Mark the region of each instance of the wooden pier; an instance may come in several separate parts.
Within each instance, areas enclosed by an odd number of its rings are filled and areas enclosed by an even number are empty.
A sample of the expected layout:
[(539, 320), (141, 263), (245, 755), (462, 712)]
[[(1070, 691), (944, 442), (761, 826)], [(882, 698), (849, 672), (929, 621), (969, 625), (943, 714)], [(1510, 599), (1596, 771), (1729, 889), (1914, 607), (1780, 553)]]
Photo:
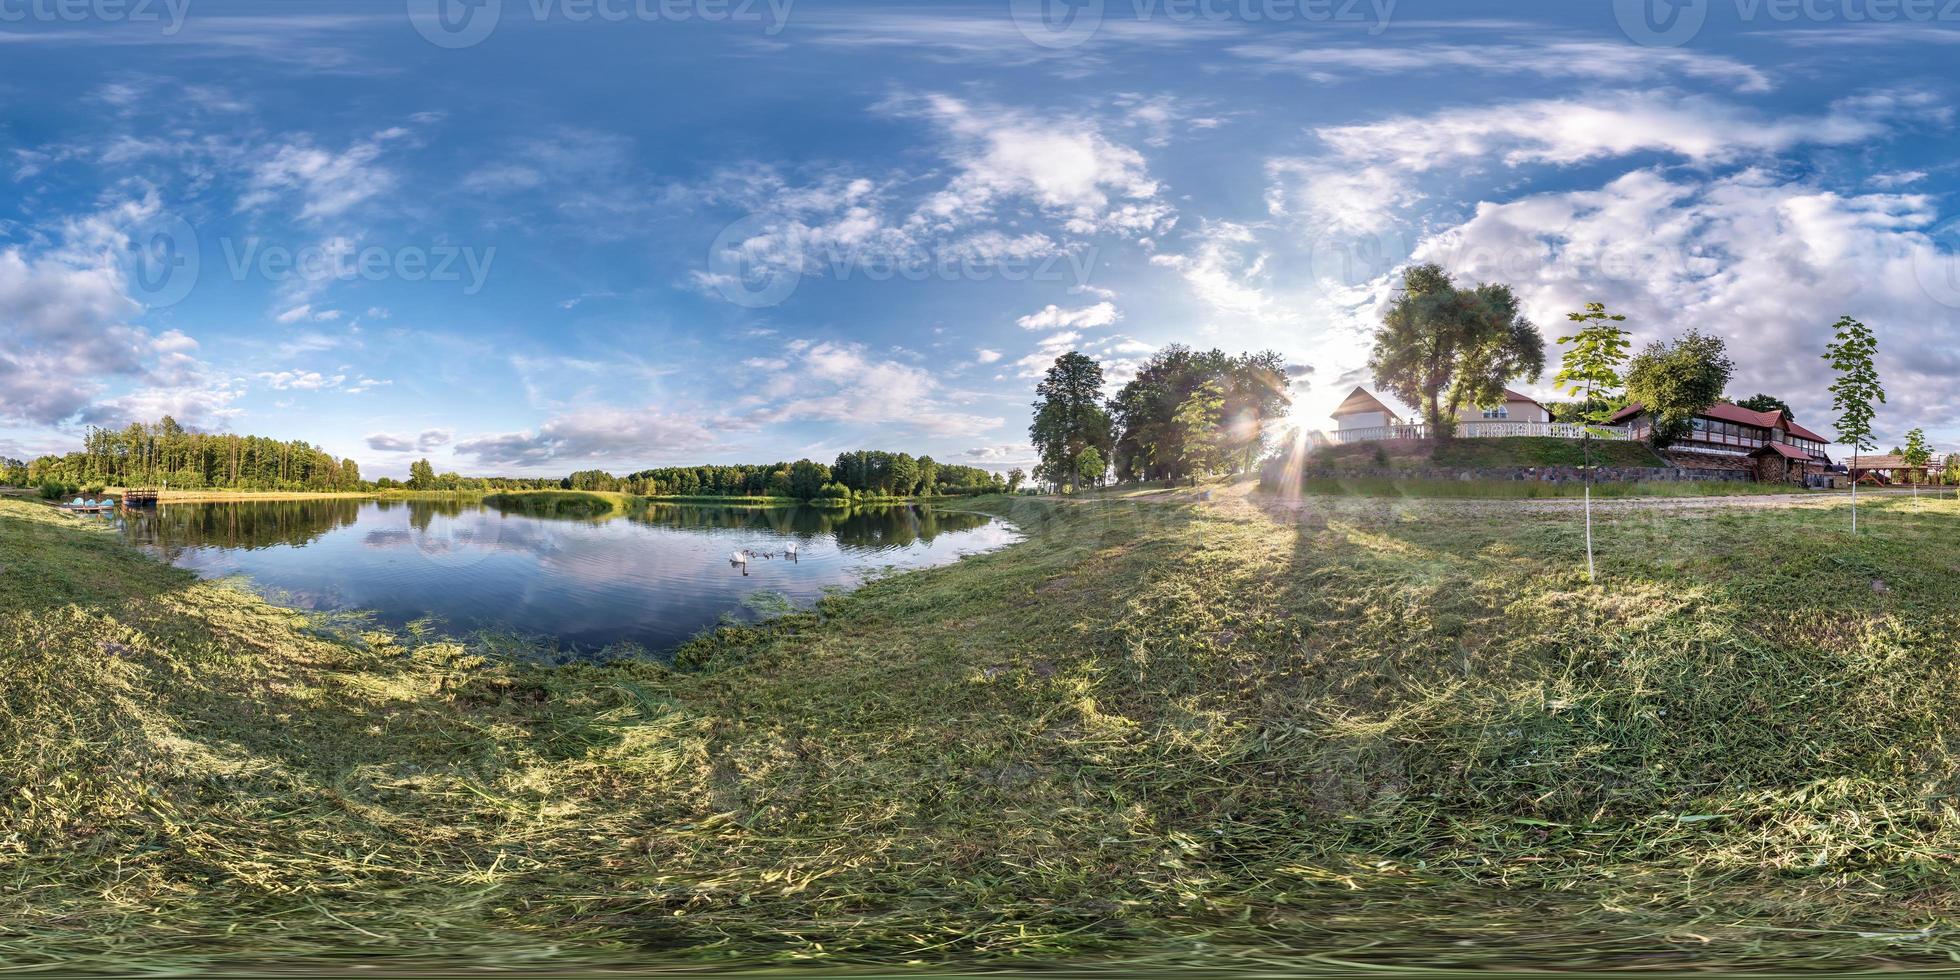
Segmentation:
[(126, 507), (149, 507), (157, 505), (159, 493), (156, 489), (130, 489), (124, 491), (121, 500), (122, 505)]

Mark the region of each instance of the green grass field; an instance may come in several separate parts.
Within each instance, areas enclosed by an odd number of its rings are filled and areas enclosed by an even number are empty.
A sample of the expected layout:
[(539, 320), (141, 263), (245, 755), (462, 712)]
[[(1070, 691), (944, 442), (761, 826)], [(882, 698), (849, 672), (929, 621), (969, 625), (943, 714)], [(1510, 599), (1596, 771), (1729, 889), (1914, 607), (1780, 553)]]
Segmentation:
[(941, 568), (897, 575), (762, 626), (724, 630), (684, 647), (676, 663), (544, 668), (483, 660), (458, 644), (348, 630), (139, 557), (103, 529), (24, 500), (0, 499), (0, 964), (94, 971), (248, 969), (272, 960), (391, 970), (789, 964), (1003, 967), (1047, 964), (1283, 971), (1518, 966), (1833, 968), (1949, 964), (1960, 951), (1960, 757), (1960, 502), (1869, 500), (1856, 538), (1840, 499), (1794, 508), (1601, 513), (1599, 586), (1583, 581), (1581, 528), (1572, 515), (1418, 500), (1335, 497), (1264, 503), (1239, 487), (1138, 499), (960, 501), (1018, 522), (1027, 542)]
[[(1439, 467), (1486, 468), (1587, 465), (1586, 452), (1578, 440), (1548, 437), (1518, 437), (1514, 438), (1460, 438), (1444, 442), (1414, 441), (1371, 443), (1324, 447), (1314, 452), (1311, 465), (1341, 467), (1379, 467), (1400, 468)], [(1668, 465), (1643, 442), (1594, 440), (1591, 446), (1591, 466), (1660, 467)]]

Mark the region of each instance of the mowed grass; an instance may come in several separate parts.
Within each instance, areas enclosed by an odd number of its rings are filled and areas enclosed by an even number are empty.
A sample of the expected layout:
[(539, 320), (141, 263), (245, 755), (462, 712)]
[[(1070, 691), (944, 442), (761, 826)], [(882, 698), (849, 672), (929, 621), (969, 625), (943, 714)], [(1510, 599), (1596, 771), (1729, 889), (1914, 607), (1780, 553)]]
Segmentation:
[(1155, 499), (967, 501), (1020, 524), (1027, 542), (951, 566), (895, 576), (763, 626), (723, 630), (683, 648), (673, 669), (650, 663), (544, 668), (479, 660), (457, 644), (343, 632), (131, 554), (104, 529), (25, 501), (0, 499), (0, 963), (98, 970), (252, 966), (272, 959), (550, 968), (808, 962), (994, 966), (1050, 963), (1253, 969), (1934, 965), (1956, 954), (1960, 687), (1960, 502), (1868, 500), (1855, 539), (1839, 500), (1793, 509), (1631, 510), (1597, 515), (1602, 586), (1583, 581), (1581, 528), (1573, 515), (1409, 500), (1332, 497), (1268, 503), (1237, 488)]
[(1324, 447), (1313, 452), (1310, 466), (1375, 468), (1384, 466), (1396, 469), (1428, 467), (1486, 468), (1590, 465), (1633, 467), (1663, 467), (1668, 465), (1643, 442), (1592, 440), (1589, 458), (1581, 440), (1549, 437), (1516, 437), (1508, 438), (1459, 438), (1442, 442), (1413, 440), (1386, 441)]
[[(1383, 477), (1308, 477), (1300, 481), (1304, 494), (1480, 500), (1512, 500), (1583, 497), (1588, 487), (1583, 481), (1561, 483), (1532, 480), (1488, 480), (1400, 479)], [(1794, 485), (1729, 481), (1646, 481), (1630, 483), (1601, 481), (1590, 486), (1594, 498), (1639, 498), (1804, 495), (1829, 496), (1833, 491), (1811, 491)]]

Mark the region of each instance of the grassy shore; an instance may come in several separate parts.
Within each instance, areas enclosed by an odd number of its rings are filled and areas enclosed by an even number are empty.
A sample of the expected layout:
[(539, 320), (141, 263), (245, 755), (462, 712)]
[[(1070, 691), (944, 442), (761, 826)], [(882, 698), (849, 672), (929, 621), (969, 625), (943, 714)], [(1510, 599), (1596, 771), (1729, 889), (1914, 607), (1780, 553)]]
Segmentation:
[(1620, 966), (1945, 964), (1959, 952), (1960, 753), (1960, 502), (1871, 499), (1854, 538), (1840, 500), (1794, 509), (1612, 512), (1597, 520), (1602, 586), (1583, 581), (1581, 526), (1569, 515), (1427, 501), (1335, 497), (1270, 506), (1234, 487), (1132, 500), (969, 499), (1030, 532), (1023, 545), (891, 578), (766, 625), (718, 631), (680, 650), (677, 670), (649, 663), (545, 668), (482, 661), (454, 643), (324, 632), (314, 619), (141, 558), (101, 528), (23, 500), (0, 502), (0, 963), (108, 970), (310, 957), (343, 969), (364, 956), (540, 968), (667, 961), (1029, 965), (1062, 958), (1282, 970), (1547, 964)]

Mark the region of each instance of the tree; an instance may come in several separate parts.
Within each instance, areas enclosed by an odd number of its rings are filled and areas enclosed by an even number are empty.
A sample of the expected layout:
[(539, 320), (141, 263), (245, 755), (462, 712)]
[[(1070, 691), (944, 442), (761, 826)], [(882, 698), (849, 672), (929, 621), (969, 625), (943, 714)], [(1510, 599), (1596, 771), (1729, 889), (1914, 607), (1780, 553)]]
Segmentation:
[(1178, 410), (1174, 420), (1182, 430), (1182, 459), (1195, 486), (1198, 476), (1209, 474), (1225, 460), (1227, 450), (1221, 429), (1224, 406), (1223, 388), (1215, 381), (1207, 381), (1194, 392)]
[(1017, 493), (1021, 484), (1025, 481), (1027, 474), (1020, 468), (1016, 467), (1011, 469), (1007, 475), (1007, 485), (1009, 493)]
[(918, 482), (919, 470), (915, 458), (905, 453), (899, 453), (892, 457), (888, 471), (890, 494), (898, 496), (911, 496)]
[(1738, 406), (1753, 411), (1766, 413), (1778, 411), (1782, 412), (1787, 420), (1796, 421), (1795, 413), (1785, 401), (1770, 395), (1760, 393), (1734, 403)]
[(1719, 400), (1733, 371), (1733, 363), (1726, 355), (1726, 341), (1692, 329), (1671, 344), (1655, 341), (1631, 359), (1624, 379), (1628, 399), (1639, 402), (1653, 419), (1652, 440), (1656, 448), (1664, 448), (1689, 433), (1694, 415)]
[(1899, 454), (1908, 467), (1908, 479), (1913, 488), (1915, 508), (1919, 507), (1917, 491), (1918, 485), (1924, 478), (1932, 457), (1931, 449), (1926, 441), (1923, 429), (1916, 428), (1908, 432), (1905, 446)]
[(920, 456), (917, 460), (918, 479), (916, 493), (922, 496), (927, 496), (932, 494), (937, 481), (939, 465), (931, 456)]
[(1875, 364), (1877, 346), (1874, 334), (1866, 325), (1846, 314), (1834, 324), (1835, 340), (1827, 345), (1824, 357), (1838, 373), (1837, 381), (1829, 388), (1833, 395), (1833, 410), (1839, 414), (1835, 424), (1839, 444), (1853, 447), (1852, 474), (1852, 533), (1857, 534), (1857, 485), (1856, 472), (1859, 452), (1874, 449), (1872, 423), (1875, 416), (1874, 402), (1881, 404), (1885, 402), (1885, 393), (1880, 383)]
[(1614, 400), (1623, 383), (1619, 371), (1630, 345), (1629, 334), (1616, 325), (1626, 320), (1625, 315), (1609, 314), (1602, 303), (1588, 303), (1585, 312), (1568, 313), (1568, 319), (1584, 325), (1577, 334), (1559, 338), (1559, 344), (1573, 344), (1563, 356), (1561, 369), (1554, 379), (1554, 384), (1582, 400), (1582, 452), (1586, 469), (1585, 512), (1588, 579), (1596, 582), (1590, 500), (1593, 471), (1590, 456), (1590, 442), (1595, 427), (1609, 424), (1615, 408)]
[(425, 457), (411, 464), (408, 484), (409, 488), (415, 490), (426, 490), (435, 488), (436, 478), (432, 466)]
[(1077, 462), (1078, 475), (1092, 486), (1097, 485), (1101, 480), (1107, 468), (1102, 456), (1096, 448), (1091, 447), (1084, 450)]
[(1109, 446), (1111, 430), (1110, 419), (1102, 404), (1103, 373), (1099, 363), (1077, 351), (1070, 351), (1057, 358), (1035, 391), (1041, 400), (1034, 403), (1035, 415), (1029, 430), (1031, 440), (1056, 482), (1072, 486), (1078, 474), (1080, 457), (1087, 448)]
[(1944, 474), (1944, 482), (1948, 485), (1960, 484), (1960, 452), (1948, 454), (1945, 461)]
[(1182, 446), (1183, 429), (1175, 421), (1176, 412), (1204, 382), (1216, 381), (1223, 392), (1223, 424), (1228, 468), (1249, 470), (1291, 404), (1285, 362), (1277, 352), (1242, 353), (1233, 357), (1218, 349), (1200, 352), (1175, 343), (1156, 352), (1118, 392), (1109, 407), (1117, 434), (1104, 458), (1118, 479), (1163, 479), (1172, 484), (1185, 473)]
[(1421, 408), (1434, 438), (1450, 438), (1462, 407), (1471, 405), (1494, 407), (1503, 403), (1505, 384), (1521, 375), (1535, 382), (1542, 373), (1545, 355), (1542, 334), (1520, 312), (1520, 304), (1507, 285), (1486, 283), (1469, 289), (1459, 288), (1439, 265), (1427, 264), (1414, 267), (1404, 274), (1404, 291), (1392, 304), (1375, 336), (1369, 363), (1376, 385)]

